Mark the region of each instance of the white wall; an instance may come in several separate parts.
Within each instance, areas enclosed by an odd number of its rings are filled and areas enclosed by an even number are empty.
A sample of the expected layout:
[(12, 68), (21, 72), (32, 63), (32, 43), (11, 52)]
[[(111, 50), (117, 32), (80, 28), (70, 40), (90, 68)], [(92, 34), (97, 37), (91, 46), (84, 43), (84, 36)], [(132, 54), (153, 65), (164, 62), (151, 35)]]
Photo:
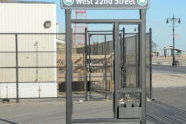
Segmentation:
[[(0, 33), (56, 33), (56, 4), (26, 3), (0, 3), (0, 17), (1, 15), (0, 24)], [(48, 53), (38, 54), (38, 63), (36, 63), (37, 60), (36, 53), (19, 53), (19, 66), (30, 66), (28, 67), (37, 66), (56, 66), (56, 35), (23, 35), (19, 34), (18, 37), (18, 48), (19, 52), (27, 51), (29, 52), (36, 51), (36, 46), (33, 45), (37, 42), (38, 44), (38, 51), (54, 51), (54, 53)], [(19, 69), (19, 82), (23, 82), (19, 84), (19, 94), (20, 98), (41, 97), (57, 97), (56, 69), (52, 68), (53, 69), (39, 69), (33, 68), (35, 69)], [(0, 67), (15, 67), (16, 61), (15, 53), (10, 53), (10, 52), (15, 52), (15, 35), (0, 35)], [(0, 69), (0, 76), (1, 74), (0, 83), (0, 98), (16, 98), (16, 73), (15, 69)], [(51, 28), (45, 29), (43, 23), (49, 19), (52, 23)]]
[[(56, 5), (54, 4), (43, 4), (37, 3), (39, 4), (33, 3), (0, 3), (0, 18), (1, 16), (0, 23), (0, 32), (3, 33), (48, 33), (50, 32), (55, 33), (56, 31)], [(43, 25), (46, 20), (51, 20), (52, 22), (52, 28), (48, 29), (44, 29)]]

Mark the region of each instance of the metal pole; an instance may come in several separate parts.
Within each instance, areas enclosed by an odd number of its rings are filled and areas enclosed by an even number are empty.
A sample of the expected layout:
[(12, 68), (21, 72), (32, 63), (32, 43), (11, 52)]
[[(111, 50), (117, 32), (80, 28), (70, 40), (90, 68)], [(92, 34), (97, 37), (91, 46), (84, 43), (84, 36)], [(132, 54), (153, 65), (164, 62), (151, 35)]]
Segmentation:
[(19, 103), (19, 69), (18, 56), (18, 34), (15, 34), (15, 39), (16, 53), (16, 102)]
[(104, 77), (105, 83), (105, 88), (106, 92), (105, 99), (108, 99), (108, 86), (107, 82), (108, 84), (107, 79), (107, 50), (106, 45), (107, 37), (108, 36), (104, 35), (104, 42), (105, 46), (104, 44), (105, 48), (104, 50), (105, 52), (105, 71), (104, 75), (105, 73)]
[(121, 77), (120, 72), (120, 57), (119, 52), (120, 54), (120, 50), (119, 47), (120, 49), (119, 36), (119, 23), (115, 23), (114, 26), (114, 78), (115, 76), (114, 81), (114, 85), (115, 83), (114, 88), (114, 118), (118, 118), (117, 112), (118, 104), (118, 97), (117, 92), (119, 89), (119, 85), (121, 80), (120, 79), (120, 75)]
[(120, 73), (121, 77), (120, 84), (120, 88), (123, 88), (123, 68), (122, 70), (123, 66), (123, 46), (122, 42), (123, 38), (122, 39), (122, 34), (119, 34), (120, 50), (120, 63), (121, 61), (120, 66)]
[(90, 42), (91, 38), (91, 35), (89, 35), (88, 39), (89, 37), (88, 42), (88, 47), (89, 45), (88, 50), (89, 48), (88, 52), (89, 50), (88, 54), (89, 58), (88, 57), (89, 61), (89, 93), (88, 98), (90, 101), (91, 95), (91, 72), (92, 74), (91, 70), (92, 72), (91, 63), (91, 46)]
[(172, 50), (173, 54), (173, 61), (172, 59), (173, 63), (172, 61), (172, 66), (175, 66), (176, 65), (175, 60), (175, 17), (173, 15), (173, 52)]
[(85, 47), (84, 54), (85, 52), (84, 59), (84, 83), (85, 97), (86, 102), (88, 100), (88, 96), (87, 85), (87, 28), (85, 28)]
[[(140, 30), (141, 32), (141, 27), (139, 23), (138, 28), (138, 34), (137, 32), (138, 40), (138, 45), (137, 43), (138, 51), (138, 56), (137, 54), (138, 58), (137, 57), (138, 61), (137, 64), (138, 68), (137, 66), (138, 70), (137, 75), (138, 76), (137, 81), (138, 79), (138, 88), (141, 88), (141, 84), (142, 85), (140, 81), (140, 55), (141, 57), (140, 53), (141, 55), (140, 51), (141, 37), (140, 32), (141, 34)], [(140, 93), (140, 95), (141, 95), (141, 94)]]
[(123, 26), (123, 83), (122, 81), (123, 85), (123, 88), (126, 87), (126, 46), (125, 33), (125, 29)]
[(175, 19), (174, 14), (172, 18), (168, 18), (166, 23), (168, 24), (170, 20), (172, 23), (173, 27), (172, 31), (173, 29), (173, 48), (171, 52), (172, 52), (172, 66), (176, 66), (176, 62), (175, 53), (175, 24), (177, 21), (180, 25), (181, 21), (180, 18), (176, 18)]
[(71, 19), (71, 11), (70, 9), (66, 9), (65, 11), (66, 21), (65, 20), (66, 26), (66, 124), (72, 124), (72, 36)]
[(113, 99), (113, 108), (114, 118), (118, 118), (117, 117), (115, 109), (115, 100), (116, 102), (115, 98), (116, 100), (115, 96), (116, 92), (115, 91), (115, 23), (113, 26), (113, 33), (112, 38), (113, 36), (112, 44), (113, 48), (112, 46), (112, 78), (114, 86)]
[(142, 98), (141, 102), (142, 108), (142, 117), (141, 124), (146, 124), (146, 10), (142, 9), (144, 10), (140, 10), (140, 18), (142, 21), (142, 23), (140, 25), (140, 78), (139, 76), (140, 80), (140, 84), (143, 86), (141, 86), (142, 90)]
[(114, 86), (113, 99), (113, 108), (114, 118), (118, 118), (117, 117), (115, 109), (115, 100), (116, 102), (115, 97), (115, 92), (116, 94), (115, 89), (115, 23), (113, 26), (113, 40), (112, 44), (113, 48), (111, 49), (113, 49), (112, 54), (112, 77)]
[(150, 99), (152, 99), (152, 28), (150, 28), (149, 31), (149, 36), (150, 46), (149, 44), (150, 50)]

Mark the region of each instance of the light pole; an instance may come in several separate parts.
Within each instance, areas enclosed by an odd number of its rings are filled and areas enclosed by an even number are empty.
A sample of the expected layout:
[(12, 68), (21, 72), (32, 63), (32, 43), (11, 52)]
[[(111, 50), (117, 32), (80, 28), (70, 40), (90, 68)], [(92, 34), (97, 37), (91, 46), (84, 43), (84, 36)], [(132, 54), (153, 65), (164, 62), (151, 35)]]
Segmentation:
[(167, 22), (167, 24), (172, 23), (173, 27), (173, 43), (172, 56), (172, 66), (176, 66), (175, 57), (175, 25), (176, 23), (180, 24), (181, 23), (181, 19), (180, 18), (176, 18), (175, 19), (174, 14), (172, 18), (167, 18), (166, 24)]

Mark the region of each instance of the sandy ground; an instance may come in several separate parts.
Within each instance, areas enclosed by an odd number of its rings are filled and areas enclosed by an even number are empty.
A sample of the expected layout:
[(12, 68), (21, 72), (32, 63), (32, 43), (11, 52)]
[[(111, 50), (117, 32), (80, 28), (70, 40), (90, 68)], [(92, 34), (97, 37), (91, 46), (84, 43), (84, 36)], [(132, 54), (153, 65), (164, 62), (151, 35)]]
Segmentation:
[[(0, 124), (66, 124), (65, 119), (66, 118), (65, 113), (65, 103), (60, 101), (55, 101), (51, 102), (31, 103), (10, 104), (5, 104), (0, 106)], [(113, 117), (112, 110), (112, 101), (93, 101), (89, 102), (85, 102), (81, 103), (76, 102), (74, 105), (73, 118), (79, 119), (96, 118), (111, 118)], [(114, 123), (116, 124), (140, 124), (137, 122), (121, 122), (119, 123)], [(154, 124), (148, 121), (147, 120), (148, 124)], [(108, 123), (101, 123), (104, 124), (114, 124), (110, 123), (106, 122)], [(90, 123), (85, 123), (88, 124)]]
[(158, 72), (156, 71), (154, 72), (153, 73), (153, 96), (155, 99), (165, 103), (176, 107), (181, 109), (186, 110), (186, 74), (180, 73), (160, 72), (162, 71)]
[[(65, 104), (64, 100), (60, 99), (56, 100), (37, 102), (22, 102), (19, 104), (12, 103), (10, 104), (0, 104), (0, 124), (65, 124)], [(181, 109), (186, 110), (186, 74), (177, 72), (175, 73), (162, 71), (155, 70), (157, 71), (153, 71), (153, 98), (160, 101), (173, 106), (177, 107)], [(113, 117), (112, 110), (112, 101), (98, 101), (94, 102), (85, 102), (81, 103), (75, 102), (74, 107), (74, 111), (73, 118), (107, 118), (111, 118)], [(123, 123), (115, 123), (118, 124), (140, 124), (138, 123), (128, 123), (130, 122), (125, 123), (121, 122)], [(147, 124), (152, 124), (152, 123), (148, 121)], [(102, 123), (105, 124), (113, 124), (111, 123)]]
[(182, 87), (186, 87), (186, 74), (181, 74), (167, 73), (155, 72), (154, 74), (153, 72), (153, 77), (151, 78), (153, 78), (152, 82), (153, 80), (152, 85), (153, 83), (153, 88), (171, 88)]

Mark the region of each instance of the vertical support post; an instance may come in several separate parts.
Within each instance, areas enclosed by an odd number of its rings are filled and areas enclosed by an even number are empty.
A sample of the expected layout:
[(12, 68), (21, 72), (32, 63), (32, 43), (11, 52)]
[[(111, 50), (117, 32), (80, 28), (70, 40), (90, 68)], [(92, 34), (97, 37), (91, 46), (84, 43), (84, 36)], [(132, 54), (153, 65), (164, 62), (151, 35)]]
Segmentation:
[(118, 118), (117, 117), (115, 110), (115, 65), (114, 67), (115, 63), (115, 24), (113, 24), (113, 28), (112, 37), (113, 37), (112, 44), (112, 50), (111, 55), (112, 53), (111, 57), (112, 55), (112, 64), (111, 62), (112, 66), (112, 82), (114, 85), (113, 99), (113, 110), (114, 118)]
[[(138, 39), (137, 37), (138, 41), (138, 45), (137, 43), (138, 51), (138, 55), (137, 53), (138, 59), (137, 65), (138, 71), (138, 79), (137, 77), (138, 83), (138, 88), (142, 88), (142, 85), (140, 81), (140, 57), (141, 57), (140, 53), (141, 55), (140, 51), (141, 37), (141, 26), (142, 25), (138, 24), (138, 31), (137, 35)], [(141, 94), (140, 93), (140, 95), (141, 95)]]
[(113, 62), (112, 67), (112, 76), (114, 87), (113, 100), (113, 108), (114, 118), (117, 118), (116, 111), (118, 109), (115, 110), (116, 103), (115, 105), (116, 101), (115, 103), (116, 99), (115, 94), (116, 94), (115, 89), (115, 23), (113, 26), (113, 36), (112, 34), (113, 39), (112, 42), (113, 40), (112, 44), (113, 48), (111, 49), (113, 49), (112, 54), (112, 64)]
[(16, 53), (16, 102), (19, 103), (19, 67), (18, 58), (19, 60), (18, 55), (18, 34), (15, 34), (15, 39)]
[(142, 90), (142, 98), (141, 102), (142, 108), (142, 117), (141, 124), (146, 124), (146, 11), (145, 9), (141, 9), (140, 12), (140, 18), (142, 21), (142, 23), (140, 25), (140, 77), (139, 77)]
[(71, 19), (71, 11), (70, 9), (66, 9), (65, 11), (66, 21), (65, 20), (66, 26), (66, 124), (72, 124), (72, 36)]
[(87, 85), (87, 56), (88, 52), (87, 45), (87, 28), (85, 28), (85, 44), (84, 57), (84, 83), (85, 97), (86, 102), (88, 100), (88, 96)]
[(125, 27), (123, 27), (123, 45), (122, 43), (123, 49), (123, 70), (122, 68), (123, 74), (123, 83), (122, 81), (123, 85), (123, 88), (126, 87), (126, 82), (127, 84), (126, 79), (126, 45), (125, 32)]
[(152, 99), (152, 28), (150, 28), (149, 31), (149, 40), (150, 54), (150, 99)]
[(123, 88), (123, 68), (122, 70), (123, 66), (123, 53), (124, 55), (123, 50), (123, 46), (122, 42), (123, 38), (122, 40), (122, 33), (121, 35), (119, 31), (119, 35), (120, 49), (120, 73), (121, 77), (120, 84), (119, 83), (120, 88)]
[(88, 100), (90, 100), (91, 96), (91, 82), (92, 84), (91, 79), (92, 68), (91, 65), (91, 51), (92, 53), (90, 41), (91, 39), (91, 34), (89, 34), (88, 37), (88, 51), (89, 59), (88, 57), (89, 63), (89, 82), (88, 80), (89, 84), (88, 85), (89, 89), (88, 94), (89, 92), (88, 96)]
[(114, 118), (118, 118), (117, 112), (118, 108), (118, 96), (117, 92), (119, 89), (119, 85), (121, 80), (120, 79), (121, 75), (120, 74), (120, 51), (119, 47), (120, 49), (119, 34), (119, 23), (114, 23)]
[(172, 66), (176, 66), (175, 59), (175, 19), (173, 15), (173, 48), (172, 55), (173, 53), (172, 57), (173, 55)]
[(106, 89), (105, 99), (109, 98), (108, 97), (108, 88), (107, 75), (107, 49), (109, 49), (105, 47), (107, 47), (106, 44), (107, 39), (107, 35), (104, 35), (104, 44), (105, 48), (104, 49), (105, 53), (104, 51), (105, 57), (104, 55), (105, 61), (105, 65), (104, 63), (105, 67), (104, 79), (105, 81), (105, 91)]

